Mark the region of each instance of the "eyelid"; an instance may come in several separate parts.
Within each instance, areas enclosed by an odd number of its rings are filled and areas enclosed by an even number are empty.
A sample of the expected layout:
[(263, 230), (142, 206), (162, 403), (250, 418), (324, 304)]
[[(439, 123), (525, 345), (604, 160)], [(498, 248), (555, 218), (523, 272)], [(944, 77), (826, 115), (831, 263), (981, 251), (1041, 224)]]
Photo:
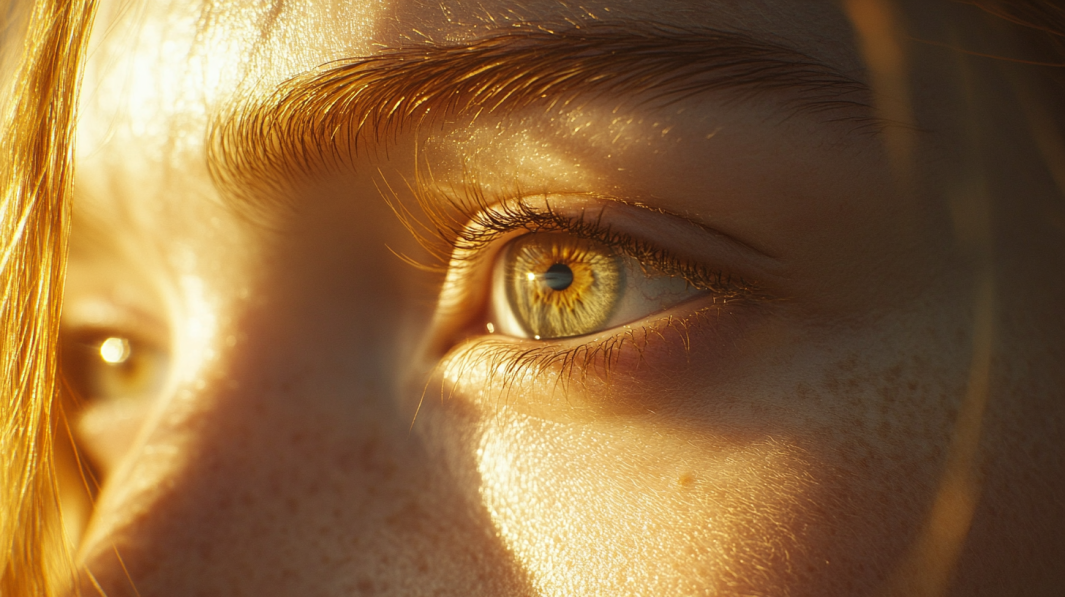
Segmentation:
[(600, 384), (619, 379), (629, 379), (639, 370), (653, 370), (664, 363), (670, 367), (684, 362), (693, 344), (692, 330), (698, 327), (709, 333), (704, 337), (714, 345), (729, 346), (748, 318), (735, 316), (737, 312), (731, 308), (703, 303), (696, 308), (688, 301), (632, 324), (620, 326), (594, 334), (559, 338), (547, 342), (488, 335), (468, 339), (440, 356), (434, 375), (448, 394), (459, 395), (490, 411), (512, 408), (526, 415), (558, 422), (585, 422), (609, 416), (646, 414), (654, 398), (635, 400), (630, 396), (581, 392), (575, 395), (570, 392), (573, 385)]
[(450, 263), (452, 267), (467, 261), (489, 257), (482, 252), (500, 239), (524, 233), (561, 232), (602, 243), (650, 268), (653, 273), (682, 277), (695, 287), (716, 292), (723, 296), (731, 294), (742, 296), (759, 294), (758, 285), (737, 275), (729, 275), (707, 264), (727, 262), (741, 266), (729, 268), (744, 271), (753, 270), (750, 256), (760, 257), (757, 261), (766, 262), (769, 258), (748, 247), (738, 247), (736, 241), (710, 231), (691, 221), (666, 212), (580, 196), (547, 196), (525, 197), (517, 201), (500, 203), (478, 211), (455, 237)]
[[(484, 216), (502, 215), (503, 225), (518, 223), (540, 216), (553, 215), (559, 222), (594, 221), (601, 225), (636, 237), (677, 239), (669, 245), (686, 244), (689, 251), (671, 250), (687, 260), (701, 262), (725, 260), (736, 263), (756, 279), (775, 278), (783, 268), (778, 258), (701, 222), (711, 218), (707, 216), (697, 219), (658, 208), (643, 201), (593, 193), (544, 193), (527, 195), (502, 193), (489, 199), (477, 189), (466, 186), (458, 191), (463, 199), (456, 198), (454, 191), (441, 188), (419, 189), (419, 205), (447, 237), (448, 258), (454, 257), (454, 248), (470, 242), (471, 227), (480, 224), (481, 231), (492, 226), (485, 226)], [(462, 223), (449, 226), (443, 220)], [(539, 231), (532, 228), (525, 228), (529, 232)], [(571, 227), (566, 232), (575, 233)]]
[(112, 301), (102, 298), (93, 297), (68, 301), (64, 304), (63, 327), (67, 332), (88, 329), (104, 331), (113, 331), (131, 336), (141, 341), (163, 349), (169, 347), (169, 334), (166, 326), (156, 319), (142, 310), (133, 306), (116, 304)]
[[(613, 245), (616, 250), (640, 263), (649, 274), (682, 276), (696, 288), (708, 290), (716, 304), (766, 297), (764, 290), (736, 273), (757, 270), (749, 266), (751, 261), (772, 259), (763, 255), (747, 256), (755, 251), (747, 247), (735, 247), (735, 242), (676, 215), (586, 196), (542, 195), (487, 206), (471, 216), (465, 227), (455, 233), (452, 254), (437, 316), (439, 349), (444, 352), (462, 340), (482, 332), (471, 328), (469, 312), (482, 312), (488, 300), (490, 268), (482, 265), (492, 263), (508, 239), (527, 233), (557, 231)], [(709, 264), (723, 264), (728, 267), (713, 267)]]

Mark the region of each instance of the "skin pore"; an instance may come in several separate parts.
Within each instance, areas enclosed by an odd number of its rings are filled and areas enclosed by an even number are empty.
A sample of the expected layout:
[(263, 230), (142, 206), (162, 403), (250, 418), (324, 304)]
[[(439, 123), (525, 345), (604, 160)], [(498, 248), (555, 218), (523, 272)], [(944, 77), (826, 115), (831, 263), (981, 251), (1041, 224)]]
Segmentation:
[[(350, 1), (333, 5), (104, 2), (95, 28), (78, 128), (76, 213), (64, 310), (64, 343), (128, 338), (139, 372), (120, 382), (120, 397), (90, 396), (72, 423), (77, 442), (104, 482), (79, 548), (84, 593), (118, 595), (947, 595), (1056, 594), (1062, 585), (1065, 469), (1061, 457), (1063, 300), (1062, 197), (1030, 132), (1039, 108), (1019, 109), (1017, 95), (1038, 93), (1027, 67), (967, 56), (916, 38), (1009, 54), (1008, 26), (968, 6), (915, 2), (897, 15), (908, 93), (882, 87), (884, 71), (861, 48), (877, 37), (862, 28), (863, 2), (600, 2), (579, 7), (553, 2)], [(565, 102), (526, 89), (489, 108), (448, 111), (446, 103), (356, 138), (348, 129), (290, 140), (280, 153), (225, 118), (235, 109), (278, 115), (277, 85), (331, 61), (577, 28), (603, 36), (730, 32), (767, 47), (780, 47), (855, 85), (818, 110), (796, 85), (665, 93), (659, 86), (621, 94), (588, 81)], [(630, 297), (632, 317), (585, 336), (537, 339), (491, 333), (507, 310), (493, 281), (508, 242), (522, 233), (625, 239), (642, 302)], [(494, 208), (500, 230), (480, 243), (459, 241)], [(681, 271), (690, 272), (688, 293), (655, 295), (656, 284)], [(91, 353), (82, 366), (96, 389), (108, 368)], [(530, 214), (555, 214), (553, 229), (516, 221)], [(337, 102), (338, 122), (359, 122), (359, 111)], [(88, 510), (71, 489), (67, 511)], [(315, 113), (292, 110), (284, 118), (315, 121)]]

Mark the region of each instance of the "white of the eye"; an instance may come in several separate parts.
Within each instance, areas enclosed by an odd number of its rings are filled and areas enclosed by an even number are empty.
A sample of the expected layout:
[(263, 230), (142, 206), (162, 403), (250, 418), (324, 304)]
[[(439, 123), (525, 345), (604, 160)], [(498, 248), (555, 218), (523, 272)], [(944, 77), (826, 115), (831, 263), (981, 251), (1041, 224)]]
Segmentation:
[(491, 300), (491, 310), (495, 331), (501, 334), (514, 337), (524, 338), (529, 337), (517, 319), (513, 310), (507, 299), (505, 257), (496, 260), (492, 277)]
[(686, 280), (680, 277), (652, 273), (648, 275), (635, 259), (625, 257), (623, 261), (624, 277), (626, 281), (613, 313), (603, 326), (604, 330), (637, 321), (666, 310), (689, 299), (707, 292), (693, 287)]
[(108, 337), (100, 346), (99, 352), (102, 359), (107, 363), (116, 365), (125, 362), (129, 357), (131, 353), (131, 348), (128, 339), (117, 337)]

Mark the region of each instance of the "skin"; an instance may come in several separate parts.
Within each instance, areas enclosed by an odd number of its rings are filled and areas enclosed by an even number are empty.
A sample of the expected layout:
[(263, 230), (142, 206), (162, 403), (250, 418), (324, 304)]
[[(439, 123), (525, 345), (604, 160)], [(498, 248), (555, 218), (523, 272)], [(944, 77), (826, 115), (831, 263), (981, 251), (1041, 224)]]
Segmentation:
[[(167, 379), (150, 398), (120, 409), (92, 402), (74, 418), (75, 435), (105, 483), (78, 550), (83, 590), (111, 595), (1051, 595), (1060, 592), (1065, 542), (1062, 357), (1065, 242), (1060, 192), (1046, 166), (1040, 136), (1038, 91), (1038, 71), (920, 44), (904, 44), (908, 105), (884, 90), (893, 72), (861, 49), (871, 38), (853, 2), (849, 14), (833, 2), (600, 2), (578, 9), (549, 1), (428, 4), (401, 0), (353, 1), (334, 6), (286, 5), (274, 14), (256, 6), (104, 2), (97, 22), (78, 128), (77, 211), (64, 311), (66, 335), (93, 325), (165, 346)], [(458, 115), (448, 124), (400, 136), (387, 149), (311, 178), (294, 176), (284, 190), (253, 189), (253, 218), (216, 189), (206, 167), (204, 138), (212, 119), (236, 93), (256, 94), (319, 64), (424, 40), (451, 43), (480, 38), (514, 22), (607, 22), (619, 18), (740, 30), (793, 47), (873, 86), (875, 116), (909, 118), (879, 134), (810, 114), (786, 118), (772, 101), (731, 102), (706, 94), (663, 107), (606, 96), (579, 110), (529, 108), (507, 117)], [(383, 199), (418, 210), (408, 186), (429, 164), (434, 184), (453, 184), (472, 172), (488, 196), (530, 187), (561, 206), (584, 205), (591, 193), (642, 204), (594, 203), (619, 227), (684, 258), (759, 284), (761, 295), (723, 307), (704, 295), (630, 322), (635, 340), (615, 358), (503, 381), (489, 373), (504, 357), (481, 354), (462, 341), (482, 334), (491, 311), (443, 308), (456, 295), (481, 298), (491, 291), (486, 267), (444, 288), (445, 276), (405, 265), (395, 253), (430, 260)], [(1010, 50), (1006, 26), (963, 6), (906, 5), (912, 36), (995, 52)], [(495, 338), (506, 346), (535, 346), (535, 340)], [(581, 345), (584, 338), (553, 341), (559, 348)]]

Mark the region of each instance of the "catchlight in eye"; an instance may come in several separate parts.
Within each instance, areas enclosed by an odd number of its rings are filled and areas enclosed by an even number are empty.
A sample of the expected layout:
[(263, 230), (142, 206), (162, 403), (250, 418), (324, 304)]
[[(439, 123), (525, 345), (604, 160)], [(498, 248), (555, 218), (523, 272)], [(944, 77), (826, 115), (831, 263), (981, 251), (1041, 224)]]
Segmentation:
[(128, 359), (131, 353), (131, 347), (128, 339), (117, 337), (109, 337), (101, 343), (99, 351), (100, 355), (104, 362), (114, 365), (123, 363)]
[(92, 328), (66, 329), (62, 335), (62, 370), (69, 388), (83, 400), (91, 402), (116, 399), (141, 400), (153, 397), (161, 390), (168, 370), (168, 360), (166, 350), (157, 344), (112, 330), (104, 331)]
[(622, 289), (624, 275), (618, 257), (610, 247), (598, 242), (561, 233), (533, 233), (517, 238), (504, 250), (497, 266), (496, 280), (503, 287), (496, 294), (496, 312), (510, 315), (501, 319), (501, 331), (508, 334), (543, 339), (577, 336), (599, 331), (614, 312)]

